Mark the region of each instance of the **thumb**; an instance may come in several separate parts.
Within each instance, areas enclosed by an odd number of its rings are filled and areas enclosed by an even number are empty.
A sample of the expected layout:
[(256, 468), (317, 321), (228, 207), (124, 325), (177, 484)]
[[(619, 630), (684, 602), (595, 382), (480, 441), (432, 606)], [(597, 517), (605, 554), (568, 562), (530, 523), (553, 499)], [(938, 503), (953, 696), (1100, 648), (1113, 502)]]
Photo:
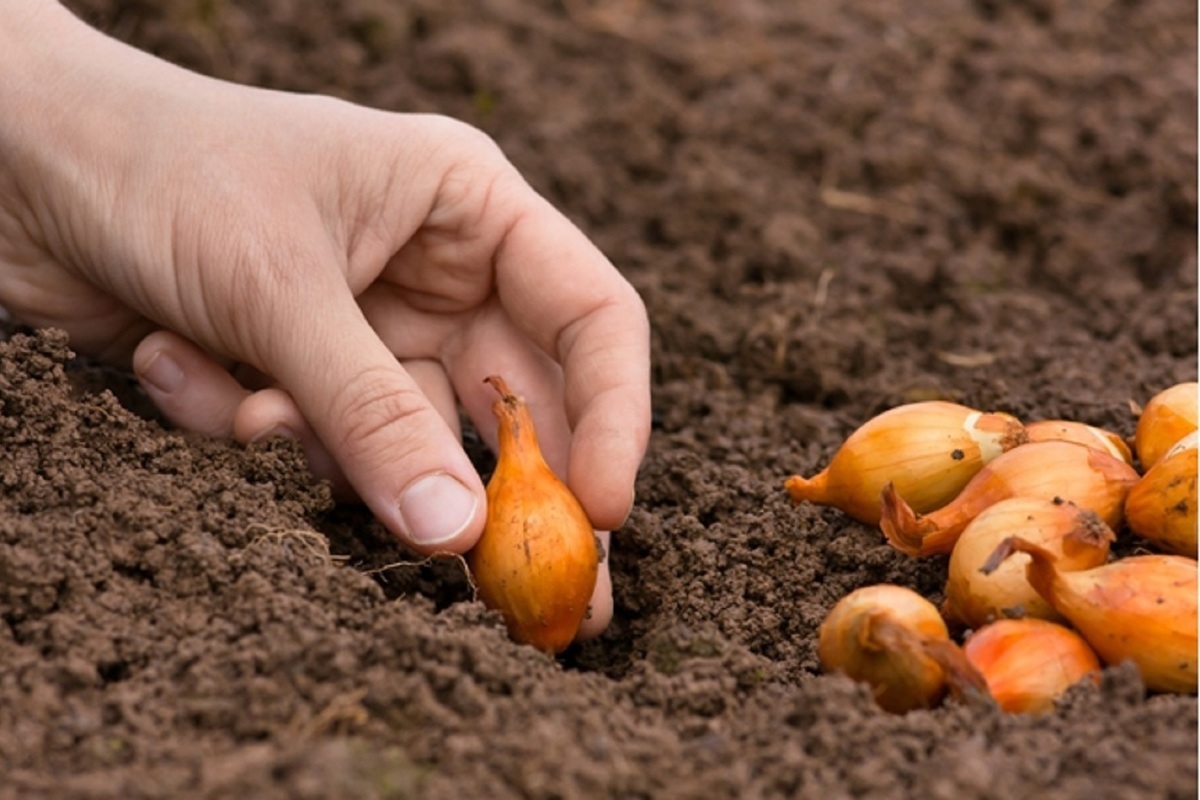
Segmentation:
[(300, 409), (361, 498), (387, 528), (419, 552), (464, 552), (474, 544), (483, 529), (486, 500), (481, 480), (451, 428), (372, 329), (344, 285), (337, 291), (309, 297), (308, 313), (270, 338), (275, 344), (264, 354), (265, 366), (292, 395)]

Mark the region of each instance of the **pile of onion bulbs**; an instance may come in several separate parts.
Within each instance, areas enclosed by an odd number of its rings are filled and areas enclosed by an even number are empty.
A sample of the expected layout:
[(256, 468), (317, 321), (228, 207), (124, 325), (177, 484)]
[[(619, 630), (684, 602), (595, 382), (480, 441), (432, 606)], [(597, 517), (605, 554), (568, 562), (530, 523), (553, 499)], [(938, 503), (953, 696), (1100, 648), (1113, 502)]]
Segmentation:
[[(941, 401), (917, 402), (892, 408), (869, 420), (847, 438), (826, 467), (813, 477), (791, 476), (784, 485), (794, 501), (830, 506), (879, 529), (894, 549), (913, 557), (948, 556), (945, 592), (939, 605), (907, 587), (888, 584), (861, 587), (836, 602), (820, 628), (818, 653), (822, 668), (865, 683), (882, 709), (897, 713), (937, 706), (946, 696), (988, 698), (1009, 713), (1049, 712), (1068, 689), (1082, 681), (1097, 681), (1103, 667), (1132, 661), (1150, 692), (1197, 692), (1197, 382), (1165, 387), (1141, 407), (1131, 403), (1137, 427), (1129, 438), (1072, 419), (1022, 422), (1012, 415)], [(1112, 547), (1125, 536), (1138, 545), (1119, 558)]]

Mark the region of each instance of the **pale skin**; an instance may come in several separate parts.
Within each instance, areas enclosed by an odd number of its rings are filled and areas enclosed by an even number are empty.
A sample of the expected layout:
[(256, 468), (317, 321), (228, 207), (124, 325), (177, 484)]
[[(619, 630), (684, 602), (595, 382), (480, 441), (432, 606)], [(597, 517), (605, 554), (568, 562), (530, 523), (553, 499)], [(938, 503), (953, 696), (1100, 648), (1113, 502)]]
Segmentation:
[[(485, 521), (486, 500), (480, 478), (460, 444), (459, 407), (494, 447), (493, 391), (482, 379), (497, 373), (529, 401), (548, 461), (576, 492), (594, 525), (603, 533), (621, 525), (631, 508), (634, 482), (650, 434), (649, 329), (643, 304), (631, 286), (576, 226), (531, 189), (486, 134), (440, 116), (389, 113), (318, 96), (287, 94), (231, 84), (186, 71), (106, 37), (49, 0), (6, 0), (0, 30), (0, 305), (21, 323), (65, 329), (75, 350), (133, 369), (166, 418), (182, 428), (248, 443), (279, 435), (299, 439), (314, 474), (366, 504), (385, 527), (421, 553), (463, 553), (478, 539)], [(611, 581), (605, 564), (580, 639), (603, 632), (612, 615)]]

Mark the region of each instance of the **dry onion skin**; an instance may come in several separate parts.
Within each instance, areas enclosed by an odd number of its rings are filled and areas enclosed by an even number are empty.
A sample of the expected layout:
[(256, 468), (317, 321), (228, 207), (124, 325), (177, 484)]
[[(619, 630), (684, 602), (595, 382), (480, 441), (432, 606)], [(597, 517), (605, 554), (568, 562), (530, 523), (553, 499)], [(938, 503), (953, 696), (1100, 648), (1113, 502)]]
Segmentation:
[(502, 378), (492, 375), (486, 379), (500, 395), (492, 407), (499, 423), (499, 443), (496, 468), (487, 485), (488, 515), (483, 535), (466, 557), (480, 598), (489, 607), (501, 611), (511, 638), (549, 653), (559, 653), (573, 641), (586, 615), (598, 574), (599, 552), (593, 527), (576, 497), (544, 461), (529, 411), (523, 399), (511, 393)]
[(1001, 709), (1010, 713), (1040, 714), (1052, 711), (1056, 702), (1068, 689), (1086, 679), (1098, 684), (1101, 665), (1095, 652), (1083, 637), (1063, 625), (1041, 619), (1028, 618), (999, 620), (974, 631), (966, 640), (962, 649), (968, 660), (985, 679), (990, 695)]
[(1029, 582), (1089, 643), (1105, 664), (1113, 665), (1129, 660), (1136, 665), (1147, 688), (1158, 692), (1195, 693), (1197, 689), (1197, 560), (1177, 555), (1139, 555), (1126, 557), (1092, 569), (1068, 572), (1059, 569), (1051, 552), (1020, 537), (1011, 537), (1003, 542), (984, 568), (992, 568), (1013, 552), (1028, 553), (1032, 558), (1026, 569)]
[(1197, 476), (1198, 472), (1197, 433), (1193, 432), (1178, 442), (1148, 470), (1131, 489), (1125, 501), (1125, 515), (1128, 528), (1163, 551), (1194, 558), (1198, 556), (1197, 535)]
[(1121, 459), (1132, 466), (1134, 462), (1133, 452), (1121, 436), (1112, 431), (1072, 420), (1053, 419), (1033, 421), (1025, 425), (1026, 433), (1029, 441), (1067, 441), (1095, 448)]
[(949, 559), (943, 614), (949, 619), (970, 628), (978, 628), (990, 622), (1007, 617), (1030, 617), (1063, 622), (1063, 617), (1029, 584), (1025, 571), (1031, 557), (1022, 553), (1014, 554), (987, 574), (981, 569), (1002, 542), (1015, 533), (1051, 552), (1060, 570), (1068, 571), (1095, 567), (1106, 563), (1115, 534), (1095, 513), (1059, 498), (1048, 500), (1041, 498), (1015, 497), (1000, 501), (985, 509), (966, 526), (956, 543)]
[(878, 584), (860, 588), (843, 597), (830, 611), (819, 630), (818, 655), (823, 671), (843, 673), (854, 680), (868, 685), (877, 704), (886, 711), (899, 714), (916, 709), (936, 707), (949, 690), (960, 696), (986, 696), (986, 684), (966, 659), (961, 650), (950, 638), (948, 630), (936, 607), (930, 601), (911, 589), (893, 584)]
[(890, 481), (919, 512), (931, 511), (949, 502), (984, 465), (1002, 453), (1026, 441), (1023, 427), (1018, 419), (1003, 413), (986, 413), (958, 404), (942, 401), (923, 401), (894, 407), (869, 420), (846, 438), (826, 468), (810, 478), (793, 475), (784, 484), (795, 503), (808, 502), (835, 507), (866, 524), (878, 524), (880, 516), (880, 491)]
[(968, 523), (986, 508), (1004, 499), (1021, 496), (1047, 499), (1062, 498), (1095, 512), (1114, 531), (1122, 525), (1125, 496), (1140, 476), (1134, 468), (1120, 459), (1090, 447), (1063, 441), (1042, 441), (1024, 444), (999, 456), (981, 470), (951, 503), (926, 515), (917, 514), (892, 485), (884, 487), (880, 526), (889, 543), (898, 550), (912, 556), (926, 556), (951, 553), (958, 538)]
[(1197, 430), (1198, 405), (1200, 394), (1197, 382), (1183, 382), (1164, 389), (1152, 397), (1140, 411), (1134, 437), (1135, 449), (1143, 471), (1147, 471), (1179, 440)]

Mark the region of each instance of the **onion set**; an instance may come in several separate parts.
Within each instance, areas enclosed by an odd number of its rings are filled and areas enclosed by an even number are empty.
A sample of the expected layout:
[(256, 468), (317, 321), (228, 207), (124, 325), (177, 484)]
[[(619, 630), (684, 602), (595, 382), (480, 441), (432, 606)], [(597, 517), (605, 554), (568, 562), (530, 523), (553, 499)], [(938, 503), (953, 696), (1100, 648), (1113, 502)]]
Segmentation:
[(1134, 437), (1136, 451), (1143, 470), (1149, 470), (1179, 440), (1197, 430), (1198, 405), (1200, 394), (1198, 382), (1183, 382), (1164, 389), (1152, 397), (1140, 411)]
[(501, 612), (511, 638), (550, 653), (559, 653), (571, 643), (584, 619), (597, 580), (599, 552), (593, 527), (576, 497), (546, 464), (541, 452), (531, 416), (524, 400), (511, 393), (501, 377), (491, 376), (485, 380), (500, 394), (492, 409), (499, 422), (497, 465), (487, 485), (488, 514), (483, 535), (466, 557), (481, 600), (489, 607)]
[(877, 584), (860, 588), (843, 597), (828, 614), (819, 630), (818, 655), (823, 671), (844, 673), (852, 679), (869, 685), (875, 700), (882, 709), (894, 713), (902, 713), (919, 708), (930, 708), (938, 704), (949, 690), (959, 696), (986, 696), (986, 683), (951, 639), (945, 623), (932, 603), (911, 589), (891, 584)]
[(1030, 617), (1063, 622), (1063, 618), (1027, 581), (1025, 568), (1031, 557), (1021, 553), (1014, 554), (986, 574), (981, 569), (1002, 542), (1015, 532), (1053, 554), (1059, 569), (1066, 571), (1091, 568), (1106, 563), (1115, 534), (1095, 513), (1064, 500), (1026, 497), (1015, 497), (1000, 501), (984, 510), (966, 526), (951, 553), (942, 611), (947, 618), (971, 628), (978, 628), (992, 621), (1007, 617)]
[(1188, 693), (1197, 692), (1197, 560), (1175, 555), (1134, 555), (1093, 568), (1069, 573), (1060, 569), (1052, 552), (1017, 535), (1003, 541), (984, 568), (993, 569), (1013, 552), (1027, 553), (1032, 559), (1026, 568), (1028, 582), (1083, 636), (1106, 664), (1113, 665), (1129, 660), (1136, 665), (1147, 688), (1158, 691)]
[(1160, 549), (1175, 554), (1197, 558), (1197, 433), (1193, 432), (1179, 441), (1150, 468), (1130, 490), (1126, 498), (1124, 510), (1127, 524), (1132, 531), (1152, 543)]
[(1072, 420), (1053, 419), (1030, 422), (1025, 425), (1026, 433), (1029, 441), (1067, 441), (1098, 449), (1122, 460), (1131, 465), (1135, 462), (1133, 453), (1124, 439), (1114, 432)]
[(1135, 469), (1120, 459), (1095, 449), (1064, 441), (1030, 442), (1000, 455), (980, 471), (951, 503), (926, 515), (918, 514), (900, 494), (894, 485), (884, 486), (880, 527), (891, 545), (907, 555), (924, 556), (950, 553), (966, 525), (987, 507), (1009, 497), (1062, 498), (1093, 511), (1111, 528), (1118, 529), (1123, 519), (1123, 507), (1126, 494), (1139, 477)]
[(1027, 440), (1019, 420), (1005, 413), (985, 413), (962, 405), (941, 401), (924, 401), (894, 407), (869, 420), (846, 439), (826, 468), (809, 479), (795, 474), (784, 483), (795, 504), (806, 501), (836, 507), (860, 521), (874, 525), (880, 520), (880, 491), (891, 482), (918, 512), (932, 511), (950, 501), (986, 463)]
[(969, 662), (985, 679), (990, 695), (1001, 709), (1008, 712), (1034, 714), (1051, 711), (1059, 697), (1070, 688), (1085, 679), (1098, 684), (1101, 665), (1097, 656), (1085, 639), (1073, 630), (1056, 623), (1040, 619), (1001, 619), (971, 633), (962, 648)]

